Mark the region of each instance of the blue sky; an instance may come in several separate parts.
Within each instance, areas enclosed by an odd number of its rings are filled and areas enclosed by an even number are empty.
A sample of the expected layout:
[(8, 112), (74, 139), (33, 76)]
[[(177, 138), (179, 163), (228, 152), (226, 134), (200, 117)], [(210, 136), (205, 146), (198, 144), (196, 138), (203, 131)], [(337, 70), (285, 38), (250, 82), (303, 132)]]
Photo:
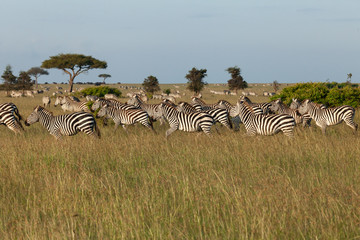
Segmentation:
[[(330, 80), (344, 82), (348, 73), (353, 73), (352, 82), (360, 83), (360, 1), (356, 0), (304, 0), (300, 1), (276, 0), (241, 1), (237, 0), (169, 0), (137, 1), (105, 0), (101, 1), (89, 0), (14, 0), (1, 3), (0, 73), (3, 72), (7, 64), (11, 65), (15, 74), (22, 70), (41, 65), (42, 61), (60, 53), (79, 53), (107, 61), (109, 67), (104, 70), (91, 70), (88, 74), (79, 76), (75, 81), (100, 81), (98, 74), (105, 73), (113, 75), (107, 82), (140, 83), (149, 75), (156, 76), (160, 83), (186, 83), (185, 75), (192, 67), (208, 69), (206, 81), (210, 83), (224, 83), (230, 78), (225, 69), (234, 66), (241, 67), (243, 78), (250, 83), (257, 83), (277, 81), (281, 83), (286, 83)], [(51, 69), (48, 76), (40, 76), (39, 82), (66, 82), (69, 78), (59, 70)]]

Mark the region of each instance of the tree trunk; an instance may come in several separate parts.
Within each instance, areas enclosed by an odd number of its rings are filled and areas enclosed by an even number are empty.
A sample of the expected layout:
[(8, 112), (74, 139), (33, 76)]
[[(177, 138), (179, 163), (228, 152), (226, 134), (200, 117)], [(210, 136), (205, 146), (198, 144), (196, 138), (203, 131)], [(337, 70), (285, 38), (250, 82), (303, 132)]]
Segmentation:
[(35, 81), (36, 89), (38, 88), (38, 77), (35, 77)]
[(71, 76), (69, 82), (69, 91), (70, 93), (73, 92), (73, 82), (75, 77)]

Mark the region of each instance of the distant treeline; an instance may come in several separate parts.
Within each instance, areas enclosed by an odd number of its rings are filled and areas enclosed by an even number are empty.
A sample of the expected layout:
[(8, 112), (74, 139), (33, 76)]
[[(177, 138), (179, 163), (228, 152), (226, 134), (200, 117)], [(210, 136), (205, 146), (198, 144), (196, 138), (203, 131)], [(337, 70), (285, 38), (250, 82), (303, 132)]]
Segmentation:
[(311, 83), (299, 83), (285, 88), (278, 94), (271, 97), (271, 101), (280, 98), (284, 103), (290, 104), (293, 98), (296, 98), (300, 100), (309, 99), (315, 102), (324, 104), (330, 107), (342, 105), (349, 105), (355, 107), (360, 107), (360, 89), (358, 84), (347, 83), (327, 82)]

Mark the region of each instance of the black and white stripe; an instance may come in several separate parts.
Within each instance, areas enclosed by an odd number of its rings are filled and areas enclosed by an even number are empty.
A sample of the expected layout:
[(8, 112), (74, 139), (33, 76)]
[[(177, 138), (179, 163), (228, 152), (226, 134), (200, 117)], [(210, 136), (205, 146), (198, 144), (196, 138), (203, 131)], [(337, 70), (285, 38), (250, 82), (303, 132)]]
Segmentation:
[(92, 104), (91, 109), (93, 111), (95, 111), (99, 109), (105, 105), (108, 105), (116, 108), (117, 109), (126, 109), (124, 110), (131, 109), (136, 109), (138, 108), (132, 105), (122, 103), (114, 99), (101, 99), (99, 98)]
[(22, 120), (22, 116), (21, 116), (17, 107), (15, 104), (10, 102), (11, 103), (1, 103), (0, 106), (0, 112), (3, 111), (12, 111), (15, 115), (19, 121)]
[(106, 104), (106, 105), (102, 106), (98, 112), (96, 117), (102, 117), (106, 116), (112, 118), (115, 123), (115, 130), (120, 124), (126, 131), (126, 125), (131, 125), (136, 123), (140, 123), (146, 127), (152, 130), (153, 130), (152, 122), (150, 121), (149, 116), (146, 112), (140, 109), (117, 109), (116, 107), (112, 106)]
[[(272, 103), (263, 102), (265, 103), (254, 103), (247, 97), (242, 95), (239, 99), (240, 101), (244, 101), (245, 102), (250, 106), (252, 107), (256, 114), (269, 114), (271, 109), (270, 110), (271, 104)], [(260, 108), (261, 110), (258, 109)]]
[(1, 110), (0, 113), (0, 125), (4, 125), (17, 134), (23, 132), (24, 130), (22, 125), (18, 119), (15, 115), (13, 110)]
[(238, 102), (234, 111), (238, 114), (246, 129), (248, 135), (253, 136), (257, 134), (262, 135), (272, 135), (282, 131), (286, 136), (291, 137), (293, 136), (293, 131), (295, 124), (294, 118), (286, 114), (272, 115), (274, 114), (264, 115), (256, 115), (250, 106), (246, 102), (242, 101), (238, 101)]
[[(307, 113), (303, 114), (302, 113), (303, 121), (303, 127), (310, 127), (311, 125), (311, 120), (312, 120), (311, 116)], [(301, 104), (301, 103), (297, 98), (293, 98), (291, 103), (289, 107), (291, 109), (298, 110)], [(327, 107), (323, 104), (313, 103), (314, 105), (315, 106), (320, 109), (326, 109)]]
[(134, 106), (143, 110), (148, 113), (148, 114), (154, 121), (159, 120), (161, 125), (163, 123), (162, 119), (162, 115), (160, 109), (160, 104), (148, 104), (144, 103), (138, 95), (133, 95), (127, 102), (127, 104), (134, 105)]
[(69, 114), (54, 116), (51, 112), (40, 106), (37, 106), (34, 110), (29, 116), (24, 123), (28, 126), (36, 122), (40, 122), (40, 124), (46, 128), (50, 133), (52, 135), (57, 139), (61, 138), (63, 136), (71, 136), (76, 134), (81, 131), (88, 135), (96, 137), (100, 137), (100, 132), (98, 128), (95, 120), (92, 114), (85, 112), (76, 112)]
[[(232, 124), (230, 119), (229, 114), (226, 109), (214, 108), (215, 109), (205, 110), (201, 111), (213, 117), (214, 121), (220, 123), (226, 127), (230, 130), (232, 129)], [(178, 106), (176, 107), (178, 111), (183, 112), (188, 114), (190, 113), (197, 112), (197, 110), (187, 102), (180, 102)]]
[(201, 99), (197, 97), (192, 97), (192, 101), (191, 105), (198, 111), (204, 111), (214, 109), (216, 108), (217, 103), (213, 104), (207, 104)]
[(276, 100), (271, 102), (271, 106), (270, 108), (272, 112), (279, 114), (287, 114), (291, 116), (295, 119), (296, 124), (301, 124), (303, 121), (303, 117), (299, 112), (297, 109), (291, 109), (284, 104), (281, 100), (282, 99), (278, 99)]
[(160, 104), (160, 108), (164, 117), (168, 122), (171, 128), (166, 131), (166, 137), (167, 137), (176, 130), (180, 130), (188, 132), (203, 131), (205, 134), (210, 135), (210, 131), (211, 127), (214, 123), (213, 118), (209, 115), (205, 113), (201, 112), (195, 112), (187, 114), (183, 112), (179, 112), (176, 108), (164, 102)]
[(331, 108), (324, 109), (320, 109), (319, 106), (307, 99), (303, 101), (299, 108), (299, 112), (302, 114), (309, 114), (310, 116), (322, 130), (325, 135), (327, 126), (336, 125), (344, 121), (346, 124), (356, 132), (359, 125), (354, 122), (355, 109), (352, 107), (347, 105)]

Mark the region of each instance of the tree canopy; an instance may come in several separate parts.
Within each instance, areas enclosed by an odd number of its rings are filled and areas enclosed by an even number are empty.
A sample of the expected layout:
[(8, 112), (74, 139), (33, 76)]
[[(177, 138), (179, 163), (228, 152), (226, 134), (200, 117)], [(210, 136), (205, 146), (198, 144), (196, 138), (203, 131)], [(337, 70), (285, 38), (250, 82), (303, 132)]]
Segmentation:
[(193, 67), (185, 77), (185, 78), (188, 79), (187, 85), (188, 83), (187, 89), (188, 89), (196, 93), (197, 95), (201, 91), (206, 83), (203, 80), (203, 78), (207, 76), (206, 72), (208, 71), (205, 69), (201, 69), (199, 70), (194, 67)]
[(43, 61), (41, 67), (47, 69), (55, 68), (62, 70), (69, 75), (70, 92), (72, 92), (74, 80), (76, 76), (80, 75), (82, 73), (87, 72), (91, 69), (103, 69), (107, 68), (107, 64), (105, 61), (101, 61), (90, 56), (86, 56), (81, 54), (60, 54), (56, 56), (52, 56), (47, 60)]
[(33, 84), (33, 80), (32, 82), (31, 78), (27, 72), (23, 71), (22, 70), (19, 74), (19, 77), (17, 79), (17, 83), (18, 89), (24, 90), (30, 90)]
[(38, 85), (38, 77), (40, 77), (42, 75), (47, 75), (49, 74), (48, 71), (45, 70), (39, 67), (33, 67), (27, 71), (28, 75), (29, 75), (35, 78), (35, 80), (36, 88)]
[(142, 84), (145, 89), (145, 91), (150, 93), (153, 94), (155, 92), (160, 90), (159, 83), (157, 78), (151, 75), (146, 78), (145, 78), (143, 83)]
[(229, 68), (225, 70), (231, 75), (231, 79), (229, 80), (228, 81), (228, 86), (230, 90), (235, 90), (236, 92), (240, 89), (243, 89), (248, 87), (248, 85), (246, 81), (245, 82), (243, 78), (241, 75), (241, 70), (239, 67), (235, 66), (236, 67), (229, 67)]
[(6, 90), (8, 96), (10, 90), (15, 89), (17, 82), (17, 77), (13, 74), (11, 65), (7, 65), (1, 77), (2, 78), (4, 82), (3, 86), (2, 86), (4, 90)]
[(106, 79), (111, 77), (111, 75), (109, 74), (99, 74), (98, 77), (103, 78), (103, 82), (105, 85), (105, 81)]

